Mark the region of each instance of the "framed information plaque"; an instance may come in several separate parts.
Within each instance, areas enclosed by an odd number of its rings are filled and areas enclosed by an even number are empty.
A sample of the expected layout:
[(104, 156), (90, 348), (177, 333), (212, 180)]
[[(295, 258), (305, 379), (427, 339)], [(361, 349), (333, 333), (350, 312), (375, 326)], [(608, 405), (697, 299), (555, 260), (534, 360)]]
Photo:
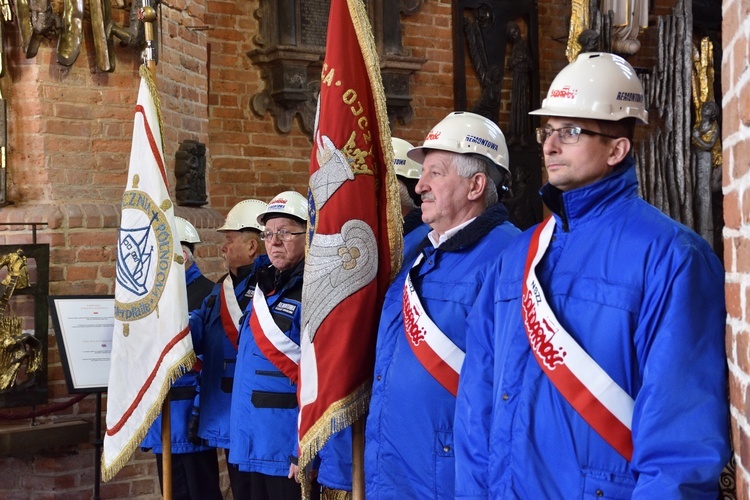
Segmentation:
[(56, 337), (69, 393), (83, 393), (106, 392), (108, 384), (114, 324), (114, 296), (50, 296), (49, 301)]

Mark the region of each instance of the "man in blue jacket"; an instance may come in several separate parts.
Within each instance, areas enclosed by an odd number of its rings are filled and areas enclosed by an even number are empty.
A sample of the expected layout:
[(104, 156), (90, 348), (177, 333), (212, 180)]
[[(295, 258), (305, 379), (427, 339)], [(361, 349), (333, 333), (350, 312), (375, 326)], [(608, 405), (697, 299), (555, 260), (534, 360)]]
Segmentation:
[[(254, 268), (266, 265), (265, 249), (260, 235), (263, 227), (257, 220), (257, 216), (265, 210), (266, 204), (260, 200), (248, 199), (239, 202), (230, 210), (223, 226), (218, 229), (226, 238), (221, 250), (228, 273), (220, 279), (199, 309), (191, 313), (190, 326), (194, 349), (203, 359), (200, 381), (199, 403), (196, 407), (192, 430), (197, 441), (226, 451), (229, 447), (230, 405), (237, 353), (237, 344), (239, 324), (244, 308), (249, 302), (255, 286)], [(235, 471), (230, 467), (228, 471), (231, 484), (236, 482)]]
[(524, 233), (508, 247), (489, 276), (468, 319), (469, 340), (456, 409), (457, 498), (717, 498), (719, 473), (729, 457), (727, 374), (724, 341), (725, 317), (722, 266), (706, 242), (689, 229), (673, 221), (640, 198), (631, 150), (636, 121), (647, 122), (643, 89), (632, 67), (620, 57), (609, 53), (583, 53), (555, 77), (541, 109), (531, 113), (550, 117), (536, 133), (543, 152), (549, 183), (542, 188), (542, 196), (553, 217)]
[(365, 437), (365, 485), (367, 499), (420, 498), (454, 498), (454, 459), (453, 418), (458, 380), (466, 345), (465, 319), (492, 262), (519, 232), (509, 221), (505, 206), (498, 203), (497, 185), (507, 179), (509, 161), (504, 136), (496, 124), (481, 116), (465, 112), (453, 112), (430, 130), (422, 146), (410, 150), (407, 156), (423, 166), (416, 192), (421, 196), (422, 220), (430, 226), (430, 232), (420, 240), (405, 239), (404, 254), (408, 260), (386, 294), (378, 332), (373, 386)]
[[(219, 470), (216, 449), (201, 443), (195, 443), (190, 439), (189, 428), (199, 377), (200, 359), (194, 368), (178, 379), (169, 390), (170, 410), (172, 497), (176, 500), (222, 500), (219, 479)], [(194, 226), (182, 217), (175, 217), (177, 233), (180, 242), (185, 263), (186, 286), (189, 311), (198, 309), (215, 284), (202, 274), (194, 258), (195, 245), (200, 242), (200, 238)], [(163, 490), (163, 474), (161, 428), (163, 419), (159, 415), (149, 430), (141, 445), (144, 450), (151, 449), (155, 455), (159, 480)]]
[(238, 481), (232, 481), (232, 492), (236, 499), (271, 500), (300, 498), (300, 485), (296, 482), (297, 424), (298, 406), (296, 396), (300, 350), (301, 299), (308, 211), (307, 199), (297, 192), (287, 191), (279, 194), (270, 201), (265, 211), (258, 216), (258, 223), (266, 226), (262, 235), (271, 264), (256, 269), (257, 287), (242, 319), (236, 371), (231, 403), (230, 468), (236, 470)]

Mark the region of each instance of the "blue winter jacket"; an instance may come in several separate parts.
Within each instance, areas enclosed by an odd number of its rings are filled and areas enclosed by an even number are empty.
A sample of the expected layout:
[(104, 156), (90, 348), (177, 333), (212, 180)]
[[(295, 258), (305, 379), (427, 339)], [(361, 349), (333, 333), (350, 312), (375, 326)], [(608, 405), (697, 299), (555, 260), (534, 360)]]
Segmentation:
[[(402, 313), (402, 293), (406, 274), (414, 261), (406, 262), (386, 294), (378, 331), (373, 386), (365, 437), (365, 484), (367, 500), (405, 498), (454, 498), (454, 457), (453, 420), (455, 397), (432, 377), (416, 358), (405, 335)], [(490, 208), (436, 249), (426, 239), (419, 243), (426, 258), (411, 273), (413, 284), (430, 318), (463, 351), (466, 347), (465, 319), (492, 263), (519, 231), (507, 221), (508, 213), (504, 206), (498, 204)], [(405, 255), (417, 255), (413, 248), (405, 248)]]
[[(188, 427), (193, 409), (195, 395), (199, 377), (198, 372), (191, 370), (178, 379), (170, 388), (170, 418), (171, 452), (177, 454), (192, 453), (209, 449), (209, 447), (194, 444), (189, 438)], [(198, 266), (194, 262), (185, 272), (189, 307), (195, 307), (201, 303), (211, 289), (213, 282), (203, 276)], [(149, 429), (141, 445), (144, 450), (149, 449), (158, 454), (162, 453), (161, 428), (161, 415), (159, 415)]]
[(637, 196), (637, 181), (632, 159), (627, 159), (609, 176), (593, 184), (563, 193), (549, 184), (541, 192), (557, 223), (553, 239), (536, 273), (556, 318), (581, 346), (635, 402), (632, 426), (634, 451), (631, 463), (621, 456), (588, 425), (554, 387), (532, 355), (521, 319), (522, 276), (532, 228), (511, 244), (487, 280), (468, 319), (468, 349), (461, 376), (456, 412), (457, 472), (457, 498), (649, 498), (717, 498), (719, 473), (729, 458), (727, 371), (724, 341), (725, 318), (722, 265), (705, 241)]
[[(236, 371), (231, 404), (230, 447), (229, 462), (238, 466), (239, 470), (286, 477), (289, 470), (290, 456), (295, 455), (298, 449), (297, 428), (298, 405), (296, 397), (297, 385), (288, 378), (262, 353), (257, 345), (249, 323), (252, 306), (252, 300), (248, 305), (242, 321)], [(276, 275), (276, 269), (271, 266), (260, 269), (256, 274), (258, 286), (264, 292), (269, 309), (274, 320), (284, 334), (299, 346), (300, 336), (302, 279), (304, 264), (303, 260), (294, 268)]]
[[(221, 321), (220, 293), (222, 288), (223, 277), (215, 286), (200, 308), (191, 314), (190, 325), (193, 344), (195, 352), (203, 357), (203, 363), (200, 381), (200, 417), (198, 431), (198, 436), (206, 441), (212, 447), (229, 448), (229, 417), (232, 387), (234, 376), (237, 350), (228, 338)], [(234, 292), (240, 307), (244, 307), (249, 301), (255, 286), (254, 269), (267, 265), (269, 261), (266, 255), (260, 255), (252, 265), (241, 267), (238, 271), (238, 276), (233, 276)]]
[(328, 488), (345, 491), (352, 491), (352, 427), (346, 427), (346, 428), (332, 435), (323, 447), (318, 454), (319, 462), (317, 479), (318, 483)]

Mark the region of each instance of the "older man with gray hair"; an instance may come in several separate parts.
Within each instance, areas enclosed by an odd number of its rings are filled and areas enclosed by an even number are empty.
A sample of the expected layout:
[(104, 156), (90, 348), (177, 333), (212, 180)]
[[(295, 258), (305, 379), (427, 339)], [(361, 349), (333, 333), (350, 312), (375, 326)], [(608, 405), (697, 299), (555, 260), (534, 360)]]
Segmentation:
[(496, 124), (481, 116), (466, 112), (452, 112), (431, 130), (422, 145), (409, 151), (407, 156), (422, 165), (421, 177), (415, 188), (422, 200), (422, 220), (432, 228), (425, 238), (404, 249), (404, 255), (412, 255), (387, 292), (379, 325), (372, 397), (366, 426), (365, 459), (366, 495), (368, 499), (391, 498), (454, 498), (453, 418), (459, 375), (464, 356), (466, 336), (464, 321), (491, 263), (519, 232), (508, 220), (508, 211), (498, 201), (497, 185), (508, 179), (508, 153), (503, 134)]

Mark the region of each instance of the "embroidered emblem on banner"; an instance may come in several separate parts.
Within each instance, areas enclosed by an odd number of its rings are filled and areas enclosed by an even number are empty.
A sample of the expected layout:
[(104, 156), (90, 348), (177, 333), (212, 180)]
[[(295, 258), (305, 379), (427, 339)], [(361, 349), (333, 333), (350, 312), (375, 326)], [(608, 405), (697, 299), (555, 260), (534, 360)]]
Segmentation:
[(371, 227), (364, 221), (353, 219), (343, 224), (340, 233), (327, 235), (317, 233), (317, 213), (345, 182), (354, 180), (355, 176), (366, 173), (357, 167), (357, 157), (337, 148), (326, 135), (319, 137), (316, 157), (321, 169), (311, 175), (309, 194), (309, 247), (305, 263), (303, 297), (304, 308), (302, 323), (312, 343), (319, 326), (336, 306), (370, 282), (377, 273), (377, 243)]
[[(176, 256), (172, 253), (173, 243), (173, 236), (164, 211), (171, 209), (171, 202), (167, 199), (160, 205), (145, 192), (134, 189), (125, 192), (122, 199), (122, 218), (132, 222), (120, 229), (118, 239), (117, 271), (116, 275), (117, 283), (131, 294), (133, 300), (115, 300), (115, 318), (124, 322), (136, 321), (147, 316), (156, 310), (169, 275), (172, 263)], [(139, 178), (134, 176), (133, 187), (137, 189)]]

